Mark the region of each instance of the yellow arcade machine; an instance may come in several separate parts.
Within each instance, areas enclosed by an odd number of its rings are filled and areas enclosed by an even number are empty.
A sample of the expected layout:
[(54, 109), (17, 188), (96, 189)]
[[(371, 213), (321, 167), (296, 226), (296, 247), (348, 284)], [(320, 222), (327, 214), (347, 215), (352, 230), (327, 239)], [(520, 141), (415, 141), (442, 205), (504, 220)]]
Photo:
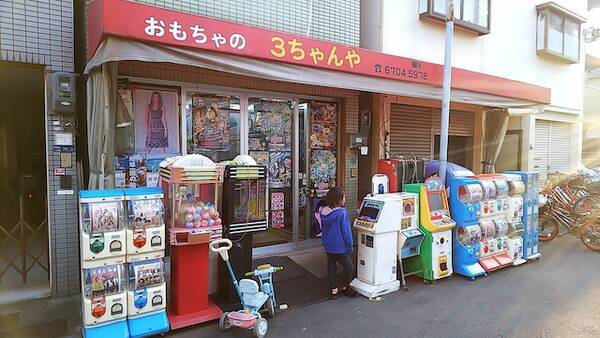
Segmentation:
[(421, 270), (421, 272), (416, 274), (423, 277), (425, 281), (431, 282), (452, 275), (452, 229), (457, 224), (451, 219), (444, 185), (437, 176), (432, 176), (423, 183), (407, 184), (403, 186), (405, 191), (419, 194), (419, 204), (420, 208), (419, 227), (425, 235), (424, 239), (421, 244), (421, 260), (411, 260), (406, 263), (406, 271), (416, 271)]

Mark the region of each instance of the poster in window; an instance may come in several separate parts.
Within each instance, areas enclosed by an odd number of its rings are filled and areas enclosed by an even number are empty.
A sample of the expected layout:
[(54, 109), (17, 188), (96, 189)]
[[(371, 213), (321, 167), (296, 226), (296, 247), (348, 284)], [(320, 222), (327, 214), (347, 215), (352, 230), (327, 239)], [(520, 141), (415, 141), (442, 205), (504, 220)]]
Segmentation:
[(274, 210), (276, 211), (271, 211), (271, 227), (274, 228), (283, 228), (285, 225), (284, 210)]
[(278, 188), (289, 187), (291, 183), (291, 172), (292, 168), (291, 163), (291, 152), (270, 152), (269, 159), (269, 179), (270, 187)]
[(173, 91), (142, 89), (134, 89), (135, 133), (135, 152), (149, 154), (176, 154), (179, 152), (178, 117), (178, 93)]
[(313, 124), (337, 124), (337, 106), (335, 103), (319, 102), (312, 101), (310, 105), (310, 109), (312, 113), (312, 120)]
[(230, 148), (230, 119), (229, 117), (230, 97), (219, 97), (203, 96), (195, 94), (192, 97), (193, 140), (198, 150), (221, 151), (227, 152)]
[(315, 150), (311, 152), (311, 163), (310, 168), (311, 180), (313, 184), (313, 188), (319, 190), (326, 190), (335, 186), (336, 174), (336, 160), (334, 151), (324, 150)]
[(310, 147), (314, 149), (335, 149), (336, 143), (336, 125), (316, 124), (312, 124), (312, 131), (310, 137)]

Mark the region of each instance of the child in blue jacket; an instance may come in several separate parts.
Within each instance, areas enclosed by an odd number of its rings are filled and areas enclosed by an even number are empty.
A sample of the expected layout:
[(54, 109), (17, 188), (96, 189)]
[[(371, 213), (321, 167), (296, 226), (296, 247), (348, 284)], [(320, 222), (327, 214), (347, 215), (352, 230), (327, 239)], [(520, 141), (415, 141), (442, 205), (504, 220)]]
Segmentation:
[(338, 262), (344, 268), (343, 275), (344, 277), (340, 291), (349, 296), (356, 296), (356, 291), (349, 286), (353, 275), (354, 267), (352, 262), (353, 242), (349, 218), (347, 211), (343, 206), (345, 205), (345, 195), (343, 190), (337, 186), (329, 190), (325, 198), (324, 203), (320, 203), (315, 213), (315, 216), (321, 228), (322, 234), (322, 244), (327, 255), (328, 270), (328, 277), (330, 289), (330, 297), (335, 300), (339, 295), (340, 289), (337, 285), (337, 280), (336, 271)]

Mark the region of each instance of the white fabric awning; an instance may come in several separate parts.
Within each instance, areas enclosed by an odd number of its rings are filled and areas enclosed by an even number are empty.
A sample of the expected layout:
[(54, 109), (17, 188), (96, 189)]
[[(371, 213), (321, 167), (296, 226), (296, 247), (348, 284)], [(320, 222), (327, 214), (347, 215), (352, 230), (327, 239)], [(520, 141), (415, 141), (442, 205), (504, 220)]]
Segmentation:
[[(281, 81), (362, 91), (437, 100), (442, 100), (442, 88), (429, 85), (392, 80), (307, 67), (277, 62), (271, 62), (222, 53), (158, 44), (146, 43), (114, 37), (107, 37), (98, 48), (94, 56), (88, 63), (85, 70), (86, 75), (92, 69), (107, 62), (116, 61), (137, 61), (188, 65), (252, 77)], [(504, 97), (461, 90), (452, 89), (451, 101), (491, 107), (508, 108), (512, 115), (530, 114), (544, 111), (544, 105), (539, 103)]]

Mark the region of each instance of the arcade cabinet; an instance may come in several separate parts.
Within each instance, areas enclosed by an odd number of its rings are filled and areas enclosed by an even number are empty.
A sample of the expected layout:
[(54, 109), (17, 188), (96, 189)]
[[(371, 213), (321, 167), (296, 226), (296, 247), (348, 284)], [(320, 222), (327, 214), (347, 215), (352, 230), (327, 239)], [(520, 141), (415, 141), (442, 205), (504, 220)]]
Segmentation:
[(407, 290), (406, 277), (408, 276), (418, 274), (420, 270), (406, 272), (403, 264), (409, 260), (420, 260), (420, 249), (424, 236), (423, 232), (419, 229), (419, 208), (418, 195), (413, 193), (403, 193), (394, 194), (400, 201), (401, 207), (399, 215), (401, 227), (398, 233), (398, 244), (397, 255), (401, 279), (401, 284), (403, 289)]
[(509, 226), (509, 255), (513, 260), (513, 266), (519, 265), (526, 262), (523, 258), (523, 240), (524, 226), (522, 222), (523, 212), (523, 195), (525, 191), (525, 185), (519, 175), (511, 174), (502, 175), (506, 178), (509, 188), (507, 219)]
[(164, 220), (163, 193), (160, 188), (154, 187), (150, 188), (133, 188), (124, 190), (127, 220), (127, 254), (126, 259), (128, 270), (128, 324), (130, 337), (146, 337), (165, 333), (169, 331), (169, 323), (167, 318), (166, 307), (167, 302), (163, 260), (165, 247), (165, 225)]
[(126, 276), (125, 269), (125, 219), (123, 202), (124, 198), (123, 191), (119, 189), (110, 190), (81, 190), (79, 196), (79, 215), (82, 303), (83, 336), (87, 338), (117, 337), (129, 337), (128, 325), (126, 320), (127, 312), (125, 281)]
[(457, 225), (456, 225), (453, 236), (453, 264), (454, 272), (472, 279), (487, 274), (486, 272), (478, 262), (478, 257), (481, 245), (482, 234), (479, 225), (481, 210), (482, 188), (477, 179), (471, 178), (452, 178), (450, 186), (450, 208), (451, 214)]
[(357, 277), (351, 282), (351, 286), (360, 294), (369, 298), (383, 295), (399, 290), (400, 283), (397, 278), (397, 262), (398, 232), (401, 228), (398, 218), (398, 212), (402, 207), (401, 199), (395, 194), (381, 194), (364, 198), (358, 215), (353, 225), (358, 231)]
[(209, 242), (220, 237), (222, 230), (219, 208), (219, 192), (223, 177), (222, 167), (218, 166), (207, 157), (195, 154), (165, 159), (161, 164), (161, 174), (165, 195), (171, 257), (170, 291), (169, 295), (168, 316), (172, 330), (220, 318), (222, 311), (208, 298), (209, 268)]
[(481, 211), (480, 226), (482, 234), (482, 244), (480, 249), (479, 264), (488, 272), (490, 272), (508, 266), (512, 266), (513, 260), (508, 254), (508, 223), (506, 219), (506, 214), (508, 210), (508, 183), (502, 175), (492, 174), (477, 175), (478, 180), (479, 179), (483, 194), (481, 203)]
[[(267, 230), (268, 223), (266, 214), (267, 204), (267, 167), (258, 165), (250, 156), (240, 155), (225, 167), (223, 190), (222, 216), (223, 226), (223, 237), (230, 239), (233, 245), (229, 252), (229, 259), (238, 280), (244, 279), (244, 273), (253, 270), (252, 258), (253, 234), (259, 232)], [(239, 307), (239, 298), (230, 278), (225, 264), (219, 264), (219, 295), (232, 310)]]
[(437, 176), (432, 176), (423, 183), (410, 184), (404, 185), (405, 191), (415, 193), (419, 195), (420, 214), (420, 229), (425, 235), (424, 239), (421, 245), (421, 267), (415, 266), (414, 262), (406, 267), (411, 271), (423, 269), (418, 275), (423, 277), (425, 281), (434, 281), (452, 275), (452, 229), (456, 224), (450, 216), (444, 185)]
[(523, 258), (527, 260), (538, 259), (542, 256), (538, 251), (538, 237), (539, 233), (538, 226), (539, 215), (538, 204), (539, 200), (538, 191), (538, 173), (523, 171), (509, 171), (505, 174), (515, 174), (520, 176), (525, 186), (525, 191), (523, 195), (523, 211), (522, 222), (524, 226), (524, 231), (522, 236), (523, 240), (523, 247), (524, 253)]

